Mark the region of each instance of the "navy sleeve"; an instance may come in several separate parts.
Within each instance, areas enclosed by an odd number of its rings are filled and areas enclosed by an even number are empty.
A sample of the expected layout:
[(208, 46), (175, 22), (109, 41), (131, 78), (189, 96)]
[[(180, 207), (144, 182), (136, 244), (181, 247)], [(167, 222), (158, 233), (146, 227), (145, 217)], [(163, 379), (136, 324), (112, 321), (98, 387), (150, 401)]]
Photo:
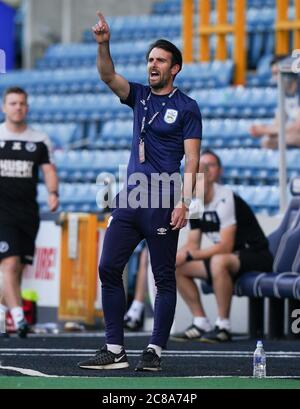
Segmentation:
[(202, 139), (202, 119), (201, 115), (200, 110), (196, 101), (191, 101), (186, 107), (183, 111), (183, 135), (184, 139)]
[(137, 100), (139, 97), (141, 95), (143, 86), (140, 84), (132, 82), (129, 82), (130, 87), (130, 91), (128, 96), (126, 100), (120, 100), (121, 103), (127, 105), (133, 109)]

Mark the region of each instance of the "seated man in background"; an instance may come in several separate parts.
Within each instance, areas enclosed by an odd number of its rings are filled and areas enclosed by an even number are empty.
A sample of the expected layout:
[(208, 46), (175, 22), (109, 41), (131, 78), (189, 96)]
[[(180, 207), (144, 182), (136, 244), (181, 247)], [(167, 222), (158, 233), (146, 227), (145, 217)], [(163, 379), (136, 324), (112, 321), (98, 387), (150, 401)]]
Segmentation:
[[(286, 121), (285, 128), (285, 139), (287, 146), (294, 147), (300, 147), (300, 112), (299, 89), (299, 81), (298, 74), (292, 73), (288, 75), (285, 75), (284, 80), (285, 102), (284, 100)], [(253, 124), (250, 129), (251, 135), (256, 138), (261, 138), (261, 145), (263, 148), (276, 149), (278, 148), (279, 120), (278, 115), (278, 109), (274, 120), (270, 123), (261, 123)], [(279, 67), (279, 62), (288, 56), (282, 56), (280, 57), (274, 57), (272, 63), (272, 80), (277, 83), (277, 79)]]
[[(193, 207), (199, 199), (195, 199), (190, 206), (190, 230), (186, 245), (178, 251), (176, 262), (176, 275), (178, 290), (193, 314), (193, 321), (191, 326), (181, 333), (173, 334), (170, 339), (179, 341), (196, 340), (207, 342), (222, 342), (231, 340), (229, 316), (234, 282), (244, 271), (272, 271), (273, 258), (268, 248), (268, 241), (249, 206), (230, 189), (215, 182), (219, 177), (222, 169), (220, 158), (211, 151), (206, 151), (201, 155), (199, 171), (204, 174), (204, 213), (197, 218), (193, 218)], [(196, 278), (201, 278), (212, 284), (217, 303), (218, 316), (214, 330), (206, 316), (201, 300), (198, 288), (194, 280)], [(213, 244), (206, 248), (201, 248), (202, 234), (206, 234)]]

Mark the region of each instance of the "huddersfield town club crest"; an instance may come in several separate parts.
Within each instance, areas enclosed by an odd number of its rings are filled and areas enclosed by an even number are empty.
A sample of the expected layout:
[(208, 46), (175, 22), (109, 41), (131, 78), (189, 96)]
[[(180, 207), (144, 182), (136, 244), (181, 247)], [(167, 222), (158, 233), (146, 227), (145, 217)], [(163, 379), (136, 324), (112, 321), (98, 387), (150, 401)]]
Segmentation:
[(167, 109), (164, 117), (164, 121), (169, 124), (174, 123), (176, 120), (178, 113), (178, 111), (176, 110), (171, 109)]

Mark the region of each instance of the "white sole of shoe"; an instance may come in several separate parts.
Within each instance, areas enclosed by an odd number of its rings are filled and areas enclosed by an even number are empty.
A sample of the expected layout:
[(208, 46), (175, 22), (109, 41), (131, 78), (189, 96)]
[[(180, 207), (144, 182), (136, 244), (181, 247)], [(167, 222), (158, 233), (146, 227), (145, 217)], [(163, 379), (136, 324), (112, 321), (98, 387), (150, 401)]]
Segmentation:
[(171, 341), (180, 342), (198, 341), (200, 340), (200, 337), (194, 338), (178, 338), (170, 336), (170, 338), (169, 338)]
[(129, 363), (128, 362), (124, 362), (122, 363), (115, 363), (107, 365), (96, 366), (88, 365), (87, 366), (79, 365), (80, 368), (87, 369), (103, 370), (110, 369), (121, 369), (129, 367)]

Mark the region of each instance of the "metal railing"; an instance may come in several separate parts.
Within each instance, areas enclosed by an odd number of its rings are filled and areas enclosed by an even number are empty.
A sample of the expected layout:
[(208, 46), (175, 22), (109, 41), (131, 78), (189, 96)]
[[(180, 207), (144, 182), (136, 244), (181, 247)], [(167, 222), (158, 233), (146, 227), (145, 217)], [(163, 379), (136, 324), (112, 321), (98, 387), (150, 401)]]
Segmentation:
[(217, 35), (217, 41), (215, 58), (222, 61), (228, 58), (226, 42), (226, 36), (233, 33), (234, 39), (234, 43), (233, 58), (235, 65), (234, 83), (237, 85), (244, 85), (246, 77), (246, 60), (247, 56), (246, 51), (246, 0), (234, 0), (234, 20), (232, 24), (228, 23), (228, 4), (227, 0), (216, 0), (217, 24), (210, 23), (211, 0), (198, 0), (198, 20), (196, 38), (199, 42), (199, 54), (198, 58), (194, 58), (194, 51), (193, 42), (195, 34), (194, 25), (194, 21), (195, 13), (193, 0), (183, 0), (183, 7), (182, 11), (183, 15), (183, 57), (185, 63), (190, 63), (196, 60), (201, 61), (210, 61), (210, 36)]
[(288, 19), (289, 4), (289, 0), (277, 0), (277, 17), (275, 26), (276, 48), (276, 55), (287, 55), (290, 51), (290, 32), (293, 32), (293, 40), (292, 49), (300, 49), (300, 0), (294, 0), (294, 14), (293, 19)]

